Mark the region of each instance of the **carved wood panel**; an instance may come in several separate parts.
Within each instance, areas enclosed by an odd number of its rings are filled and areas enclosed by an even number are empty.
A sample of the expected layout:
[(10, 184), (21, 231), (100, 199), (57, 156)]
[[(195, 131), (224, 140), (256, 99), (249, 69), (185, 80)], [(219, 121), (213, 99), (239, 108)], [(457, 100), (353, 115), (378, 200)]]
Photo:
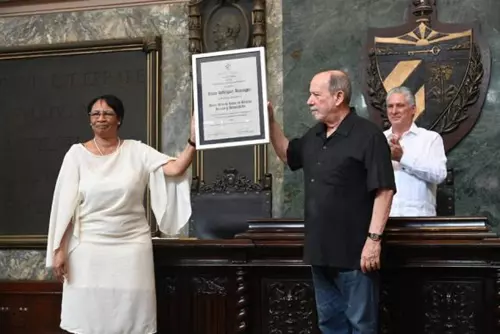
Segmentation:
[(315, 329), (316, 325), (314, 293), (312, 281), (308, 281), (284, 279), (264, 279), (262, 283), (263, 295), (264, 310), (263, 329), (262, 333), (277, 334), (285, 333), (308, 334), (316, 333)]
[[(246, 333), (246, 285), (243, 271), (225, 267), (192, 267), (179, 267), (175, 269), (161, 267), (156, 270), (156, 283), (158, 307), (157, 315), (158, 333), (179, 334), (185, 333), (198, 334), (216, 333), (225, 334)], [(242, 327), (239, 332), (235, 330), (238, 326)]]
[(454, 334), (497, 333), (492, 327), (493, 321), (486, 310), (495, 307), (489, 301), (488, 294), (494, 293), (495, 280), (481, 275), (474, 276), (464, 270), (453, 268), (446, 269), (438, 268), (419, 269), (415, 268), (408, 268), (404, 270), (389, 269), (382, 272), (383, 282), (381, 290), (379, 311), (380, 329), (380, 334), (396, 334), (400, 333), (411, 334)]
[(185, 316), (188, 309), (184, 304), (181, 296), (183, 292), (180, 276), (160, 272), (156, 278), (157, 308), (157, 324), (159, 333), (177, 333), (181, 331), (185, 320)]
[(481, 333), (478, 323), (479, 323), (478, 312), (482, 306), (480, 303), (482, 292), (481, 282), (438, 281), (431, 281), (425, 283), (422, 288), (424, 303), (424, 332), (430, 334), (451, 334), (460, 333), (464, 334)]

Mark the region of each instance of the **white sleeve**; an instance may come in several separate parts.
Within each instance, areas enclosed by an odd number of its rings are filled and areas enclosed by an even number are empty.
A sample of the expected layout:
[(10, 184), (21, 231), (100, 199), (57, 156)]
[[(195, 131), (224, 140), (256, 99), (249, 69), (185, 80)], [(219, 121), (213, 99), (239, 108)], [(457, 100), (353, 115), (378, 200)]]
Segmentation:
[(164, 174), (162, 166), (169, 161), (175, 159), (157, 151), (148, 145), (141, 144), (146, 169), (149, 173), (149, 185), (151, 197), (151, 207), (159, 227), (160, 231), (167, 235), (173, 235), (178, 234), (180, 230), (188, 221), (191, 215), (190, 186), (189, 172), (177, 177), (169, 177)]
[[(77, 207), (78, 203), (79, 171), (76, 156), (74, 150), (76, 146), (72, 146), (65, 156), (62, 163), (56, 183), (53, 198), (51, 209), (47, 242), (46, 267), (52, 267), (54, 252), (59, 248), (64, 234), (72, 218), (78, 219)], [(79, 228), (74, 228), (72, 238), (79, 239)], [(74, 225), (79, 226), (77, 221), (73, 221)], [(74, 242), (70, 243), (75, 247), (77, 243)]]
[(426, 182), (433, 184), (439, 184), (444, 181), (447, 175), (447, 170), (446, 165), (447, 161), (442, 138), (438, 133), (431, 137), (425, 142), (423, 142), (423, 150), (416, 152), (404, 152), (400, 162), (402, 169), (407, 172)]

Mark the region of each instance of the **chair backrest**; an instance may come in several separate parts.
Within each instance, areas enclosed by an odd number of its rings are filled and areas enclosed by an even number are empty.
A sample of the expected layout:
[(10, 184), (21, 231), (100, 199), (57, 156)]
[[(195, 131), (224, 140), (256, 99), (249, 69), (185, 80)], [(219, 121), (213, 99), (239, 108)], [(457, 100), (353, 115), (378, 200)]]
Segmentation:
[(242, 233), (248, 229), (248, 220), (268, 218), (272, 217), (272, 194), (271, 187), (272, 179), (271, 175), (266, 175), (264, 180), (259, 183), (255, 183), (243, 176), (238, 175), (238, 171), (234, 169), (226, 169), (221, 177), (217, 178), (212, 184), (207, 185), (195, 178), (193, 180), (191, 192), (191, 196), (193, 213), (190, 220), (190, 236), (202, 239), (224, 239), (233, 238), (235, 234)]

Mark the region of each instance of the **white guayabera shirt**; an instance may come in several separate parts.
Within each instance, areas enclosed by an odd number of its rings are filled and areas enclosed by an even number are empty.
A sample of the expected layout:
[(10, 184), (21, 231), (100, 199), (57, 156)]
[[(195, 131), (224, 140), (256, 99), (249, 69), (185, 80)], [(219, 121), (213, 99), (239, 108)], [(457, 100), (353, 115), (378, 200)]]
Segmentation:
[[(390, 216), (394, 217), (401, 216), (436, 216), (436, 195), (437, 185), (445, 180), (447, 173), (446, 164), (447, 160), (442, 139), (440, 135), (436, 132), (418, 127), (413, 123), (409, 130), (400, 138), (400, 144), (403, 150), (403, 155), (400, 162), (392, 161), (394, 169), (397, 192), (394, 197), (391, 209)], [(384, 132), (384, 133), (389, 142), (393, 134), (392, 133), (392, 127)]]

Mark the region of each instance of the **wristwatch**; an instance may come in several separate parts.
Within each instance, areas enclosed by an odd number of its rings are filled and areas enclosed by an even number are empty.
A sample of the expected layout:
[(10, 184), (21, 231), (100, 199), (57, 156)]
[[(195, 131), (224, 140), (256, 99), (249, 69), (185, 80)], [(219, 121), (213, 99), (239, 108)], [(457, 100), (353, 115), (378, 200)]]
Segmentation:
[(383, 235), (381, 234), (372, 233), (368, 233), (368, 236), (371, 240), (376, 241), (381, 241)]
[(189, 138), (188, 140), (188, 144), (196, 148), (196, 143), (194, 142)]

